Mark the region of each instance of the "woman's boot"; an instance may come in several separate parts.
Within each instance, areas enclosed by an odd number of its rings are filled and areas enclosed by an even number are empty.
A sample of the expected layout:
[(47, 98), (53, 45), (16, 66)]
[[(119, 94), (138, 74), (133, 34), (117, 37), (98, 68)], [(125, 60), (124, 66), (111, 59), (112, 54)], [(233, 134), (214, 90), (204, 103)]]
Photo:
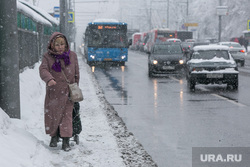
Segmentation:
[(65, 151), (70, 151), (71, 149), (69, 143), (69, 139), (71, 138), (67, 137), (63, 137), (62, 149)]
[(48, 146), (53, 147), (57, 147), (58, 137), (59, 136), (55, 136), (51, 137), (50, 145)]

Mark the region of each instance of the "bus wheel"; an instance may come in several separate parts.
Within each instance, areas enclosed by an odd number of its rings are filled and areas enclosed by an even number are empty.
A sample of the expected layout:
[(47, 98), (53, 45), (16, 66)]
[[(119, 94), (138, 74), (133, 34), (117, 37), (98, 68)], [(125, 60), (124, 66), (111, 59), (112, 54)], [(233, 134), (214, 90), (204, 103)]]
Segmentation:
[(119, 65), (121, 66), (125, 66), (125, 62), (120, 62)]

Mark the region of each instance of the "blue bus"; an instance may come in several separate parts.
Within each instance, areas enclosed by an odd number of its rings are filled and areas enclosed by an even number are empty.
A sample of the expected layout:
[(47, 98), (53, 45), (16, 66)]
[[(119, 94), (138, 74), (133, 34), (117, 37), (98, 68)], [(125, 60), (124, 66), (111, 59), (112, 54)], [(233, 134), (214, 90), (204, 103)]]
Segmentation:
[(84, 54), (88, 64), (92, 65), (96, 63), (110, 62), (114, 62), (119, 64), (121, 65), (125, 65), (125, 63), (128, 59), (128, 49), (127, 28), (127, 24), (123, 22), (114, 21), (114, 20), (110, 21), (100, 20), (89, 23), (87, 27), (85, 32), (84, 47)]

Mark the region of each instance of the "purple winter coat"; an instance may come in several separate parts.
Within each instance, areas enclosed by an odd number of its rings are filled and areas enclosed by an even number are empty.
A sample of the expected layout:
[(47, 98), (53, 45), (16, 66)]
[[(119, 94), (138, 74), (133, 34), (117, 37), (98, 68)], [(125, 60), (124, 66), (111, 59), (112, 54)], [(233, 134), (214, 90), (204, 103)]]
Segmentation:
[[(69, 46), (65, 36), (59, 32), (55, 32), (51, 37), (48, 47), (48, 50), (43, 56), (42, 62), (39, 68), (40, 76), (42, 80), (46, 83), (46, 92), (44, 108), (45, 128), (46, 134), (50, 134), (50, 136), (54, 136), (57, 134), (57, 130), (59, 127), (61, 137), (72, 137), (73, 130), (72, 125), (72, 115), (73, 107), (74, 103), (70, 101), (68, 97), (69, 95), (69, 90), (68, 85), (62, 72), (57, 72), (52, 69), (52, 65), (55, 63), (55, 58), (51, 55), (56, 53), (51, 49), (51, 44), (56, 36), (60, 34), (64, 36), (66, 41), (67, 46), (66, 51), (69, 51)], [(78, 61), (76, 53), (71, 51), (69, 55), (70, 60), (70, 64), (66, 66), (65, 65), (63, 60), (60, 60), (62, 69), (70, 83), (75, 83), (75, 82), (79, 84), (79, 70)], [(47, 86), (48, 82), (53, 79), (58, 83), (52, 86)]]

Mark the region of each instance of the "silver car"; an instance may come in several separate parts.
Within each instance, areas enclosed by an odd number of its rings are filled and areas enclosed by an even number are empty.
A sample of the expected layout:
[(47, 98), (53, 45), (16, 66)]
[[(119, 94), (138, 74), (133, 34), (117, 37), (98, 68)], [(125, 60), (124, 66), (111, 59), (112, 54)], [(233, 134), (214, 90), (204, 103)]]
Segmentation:
[(242, 65), (240, 66), (244, 66), (245, 62), (245, 58), (246, 54), (245, 47), (240, 45), (239, 43), (235, 42), (219, 42), (219, 46), (220, 45), (228, 46), (229, 48), (230, 53), (233, 57), (235, 59), (236, 63)]
[(227, 84), (228, 87), (232, 87), (234, 89), (238, 89), (238, 69), (235, 61), (229, 52), (229, 47), (225, 46), (211, 45), (202, 45), (200, 46), (195, 46), (191, 51), (188, 57), (188, 60), (186, 64), (186, 77), (188, 85), (190, 89), (190, 90), (194, 90), (196, 84)]

